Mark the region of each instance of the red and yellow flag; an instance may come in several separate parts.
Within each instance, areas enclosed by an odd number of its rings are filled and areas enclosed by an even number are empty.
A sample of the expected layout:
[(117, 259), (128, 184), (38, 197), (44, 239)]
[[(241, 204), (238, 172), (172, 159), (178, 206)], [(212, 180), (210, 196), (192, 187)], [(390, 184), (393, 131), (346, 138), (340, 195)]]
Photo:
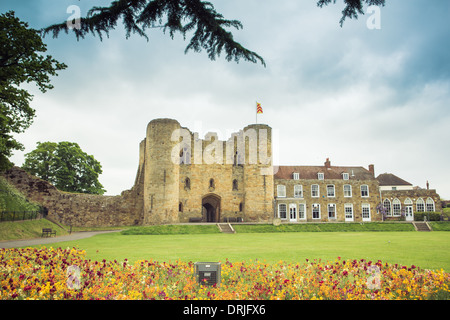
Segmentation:
[(256, 111), (257, 109), (257, 114), (262, 114), (263, 112), (263, 110), (260, 103), (256, 102), (256, 107), (257, 107)]

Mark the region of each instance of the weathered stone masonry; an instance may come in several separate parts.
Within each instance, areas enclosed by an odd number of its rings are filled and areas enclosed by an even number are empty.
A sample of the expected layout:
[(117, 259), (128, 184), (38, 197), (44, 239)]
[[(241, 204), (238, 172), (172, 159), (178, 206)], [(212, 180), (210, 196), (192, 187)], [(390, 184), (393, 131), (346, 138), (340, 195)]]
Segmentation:
[(4, 173), (4, 177), (31, 201), (39, 204), (47, 210), (50, 217), (64, 224), (71, 226), (111, 226), (132, 225), (139, 224), (142, 220), (142, 200), (137, 195), (135, 190), (124, 191), (120, 196), (107, 196), (71, 193), (62, 192), (48, 182), (40, 179), (27, 173), (22, 168), (15, 167)]

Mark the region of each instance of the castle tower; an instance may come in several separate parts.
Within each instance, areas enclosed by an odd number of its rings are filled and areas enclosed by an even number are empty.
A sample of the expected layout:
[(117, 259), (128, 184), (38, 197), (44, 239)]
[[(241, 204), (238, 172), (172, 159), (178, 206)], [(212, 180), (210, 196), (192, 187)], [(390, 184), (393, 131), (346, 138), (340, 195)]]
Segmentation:
[(259, 221), (263, 220), (268, 221), (272, 220), (273, 214), (273, 186), (272, 147), (272, 130), (270, 126), (262, 124), (250, 125), (244, 128), (245, 153), (244, 180), (245, 196), (244, 200), (246, 221)]
[(155, 224), (178, 223), (179, 176), (179, 154), (175, 150), (179, 142), (177, 135), (179, 133), (180, 125), (177, 120), (167, 119), (155, 119), (149, 123), (147, 127), (146, 142), (144, 160), (145, 171), (144, 176), (145, 181), (144, 186), (144, 224)]

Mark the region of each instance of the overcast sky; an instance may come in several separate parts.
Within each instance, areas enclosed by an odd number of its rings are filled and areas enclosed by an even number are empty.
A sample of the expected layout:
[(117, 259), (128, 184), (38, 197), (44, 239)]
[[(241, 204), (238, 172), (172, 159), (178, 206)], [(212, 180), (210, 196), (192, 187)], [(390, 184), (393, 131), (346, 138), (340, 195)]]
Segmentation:
[[(241, 30), (232, 30), (236, 41), (261, 55), (268, 65), (228, 62), (222, 57), (210, 62), (205, 52), (183, 54), (187, 43), (179, 34), (173, 40), (158, 29), (150, 30), (149, 42), (135, 34), (127, 40), (122, 25), (101, 42), (98, 37), (90, 36), (78, 42), (73, 34), (61, 34), (56, 40), (49, 36), (43, 40), (48, 46), (47, 53), (69, 66), (51, 81), (56, 88), (42, 95), (34, 86), (28, 86), (35, 96), (31, 106), (37, 111), (33, 126), (16, 137), (26, 148), (24, 152), (16, 152), (12, 159), (18, 166), (22, 164), (25, 153), (32, 151), (38, 141), (76, 141), (83, 150), (101, 162), (103, 170), (100, 180), (109, 194), (114, 195), (132, 187), (138, 166), (139, 143), (145, 136), (147, 124), (153, 119), (164, 117), (176, 119), (184, 126), (203, 135), (209, 131), (216, 131), (223, 140), (228, 134), (255, 122), (255, 101), (261, 102), (264, 113), (258, 116), (258, 122), (270, 125), (274, 130), (276, 162), (282, 165), (322, 165), (328, 156), (332, 165), (366, 167), (374, 163), (376, 175), (387, 172), (393, 173), (415, 185), (426, 187), (426, 180), (444, 199), (450, 199), (450, 22), (450, 1), (434, 0), (388, 0), (380, 12), (380, 29), (368, 29), (367, 20), (374, 16), (368, 13), (357, 20), (346, 20), (341, 29), (339, 22), (344, 5), (342, 1), (321, 9), (316, 6), (317, 0), (211, 0), (217, 10), (227, 18), (240, 20), (245, 28)], [(107, 4), (111, 1), (73, 0), (21, 0), (0, 2), (0, 12), (15, 10), (18, 17), (37, 29), (65, 21), (71, 14), (66, 11), (70, 5), (79, 5), (82, 17), (94, 5)]]

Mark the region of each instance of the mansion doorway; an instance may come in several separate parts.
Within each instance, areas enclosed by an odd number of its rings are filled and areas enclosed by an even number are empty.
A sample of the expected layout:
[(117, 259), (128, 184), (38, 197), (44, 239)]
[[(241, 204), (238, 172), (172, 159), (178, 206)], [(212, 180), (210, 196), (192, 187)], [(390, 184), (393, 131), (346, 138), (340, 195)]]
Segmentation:
[(202, 220), (206, 222), (218, 222), (220, 221), (221, 199), (218, 195), (214, 194), (208, 194), (202, 198)]

